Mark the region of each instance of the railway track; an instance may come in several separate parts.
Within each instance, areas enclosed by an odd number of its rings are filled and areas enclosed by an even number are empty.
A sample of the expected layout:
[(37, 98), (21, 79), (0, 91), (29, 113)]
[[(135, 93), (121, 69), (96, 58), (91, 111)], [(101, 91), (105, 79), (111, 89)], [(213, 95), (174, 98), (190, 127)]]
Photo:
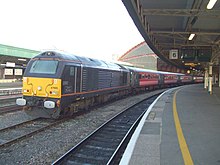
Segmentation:
[(0, 94), (0, 108), (3, 108), (7, 106), (15, 106), (16, 104), (16, 99), (22, 96), (23, 95), (18, 94), (20, 95), (7, 95), (1, 96)]
[(23, 109), (23, 107), (15, 105), (10, 105), (12, 106), (6, 106), (0, 107), (0, 115), (6, 113), (12, 112), (19, 111)]
[(125, 149), (131, 137), (141, 118), (148, 108), (156, 98), (158, 95), (152, 97), (142, 101), (125, 110), (108, 121), (101, 126), (92, 133), (86, 138), (74, 147), (72, 148), (60, 158), (53, 163), (53, 165), (66, 164), (77, 165), (88, 164), (92, 165), (95, 164), (118, 164)]
[(66, 119), (57, 120), (45, 119), (39, 118), (35, 118), (37, 119), (30, 120), (17, 124), (4, 128), (0, 129), (0, 148), (5, 147), (14, 143), (22, 140), (31, 136), (35, 134), (43, 131), (51, 127), (66, 121)]

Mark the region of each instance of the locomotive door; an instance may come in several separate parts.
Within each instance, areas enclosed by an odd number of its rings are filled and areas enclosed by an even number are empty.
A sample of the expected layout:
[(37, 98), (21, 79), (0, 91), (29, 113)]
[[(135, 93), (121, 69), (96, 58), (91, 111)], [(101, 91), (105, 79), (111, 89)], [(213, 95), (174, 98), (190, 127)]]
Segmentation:
[(82, 90), (82, 86), (81, 88), (82, 84), (81, 86), (82, 80), (82, 70), (81, 66), (77, 66), (76, 68), (75, 66), (75, 92), (81, 92)]
[(81, 72), (81, 67), (79, 66), (66, 66), (64, 70), (62, 78), (63, 94), (73, 93), (80, 92)]
[(75, 67), (71, 66), (70, 69), (70, 75), (74, 75), (74, 79), (72, 79), (72, 81), (73, 89), (74, 93), (80, 92), (81, 90), (81, 67), (79, 66), (73, 66)]

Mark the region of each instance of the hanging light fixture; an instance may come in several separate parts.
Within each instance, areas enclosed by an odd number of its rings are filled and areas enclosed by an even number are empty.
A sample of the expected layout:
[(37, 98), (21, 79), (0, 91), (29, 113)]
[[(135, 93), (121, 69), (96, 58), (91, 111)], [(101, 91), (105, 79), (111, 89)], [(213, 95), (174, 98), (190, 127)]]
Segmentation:
[(207, 9), (212, 9), (217, 1), (218, 0), (210, 0), (207, 6)]
[(188, 39), (188, 40), (192, 40), (194, 38), (195, 34), (193, 33), (191, 33)]

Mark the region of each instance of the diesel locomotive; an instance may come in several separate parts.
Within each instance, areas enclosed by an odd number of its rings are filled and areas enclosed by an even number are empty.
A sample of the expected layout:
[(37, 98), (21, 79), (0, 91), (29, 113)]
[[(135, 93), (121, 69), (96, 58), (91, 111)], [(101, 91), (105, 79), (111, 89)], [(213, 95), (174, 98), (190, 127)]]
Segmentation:
[(57, 118), (68, 115), (71, 115), (80, 110), (86, 110), (91, 106), (102, 103), (112, 99), (138, 92), (142, 90), (145, 90), (157, 88), (162, 88), (168, 86), (175, 86), (190, 83), (203, 81), (203, 77), (195, 77), (178, 73), (155, 71), (130, 67), (126, 67), (119, 64), (104, 61), (86, 57), (78, 56), (56, 51), (47, 51), (41, 53), (29, 61), (23, 77), (23, 87), (22, 89), (23, 97), (16, 100), (16, 104), (24, 107), (25, 112), (30, 115), (36, 117)]

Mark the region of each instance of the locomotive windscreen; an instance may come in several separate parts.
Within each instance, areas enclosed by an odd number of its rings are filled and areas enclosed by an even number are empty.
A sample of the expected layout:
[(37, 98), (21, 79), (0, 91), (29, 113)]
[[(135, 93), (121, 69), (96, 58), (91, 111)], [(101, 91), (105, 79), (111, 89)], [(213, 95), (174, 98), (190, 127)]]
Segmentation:
[(30, 69), (30, 73), (34, 73), (49, 74), (55, 74), (57, 69), (58, 63), (58, 61), (48, 60), (37, 60), (35, 61), (34, 61)]

